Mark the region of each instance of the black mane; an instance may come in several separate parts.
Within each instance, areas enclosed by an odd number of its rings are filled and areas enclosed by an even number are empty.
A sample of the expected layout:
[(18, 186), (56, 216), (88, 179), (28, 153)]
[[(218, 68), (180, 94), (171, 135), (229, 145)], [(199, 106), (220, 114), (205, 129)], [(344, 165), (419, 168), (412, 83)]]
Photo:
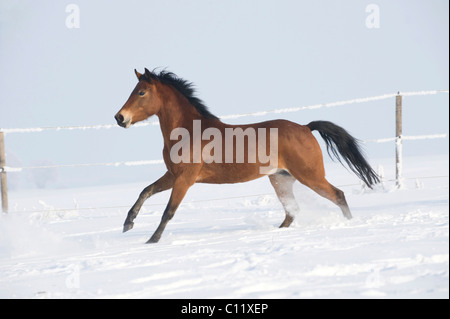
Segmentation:
[(153, 80), (157, 80), (163, 84), (167, 84), (172, 86), (188, 99), (191, 105), (195, 107), (198, 112), (203, 116), (209, 119), (218, 119), (218, 117), (209, 112), (208, 107), (204, 103), (204, 102), (195, 96), (195, 91), (193, 83), (178, 77), (178, 76), (171, 72), (163, 70), (158, 74), (153, 70), (152, 72), (145, 68), (145, 73), (140, 76), (139, 80), (145, 80), (149, 82)]

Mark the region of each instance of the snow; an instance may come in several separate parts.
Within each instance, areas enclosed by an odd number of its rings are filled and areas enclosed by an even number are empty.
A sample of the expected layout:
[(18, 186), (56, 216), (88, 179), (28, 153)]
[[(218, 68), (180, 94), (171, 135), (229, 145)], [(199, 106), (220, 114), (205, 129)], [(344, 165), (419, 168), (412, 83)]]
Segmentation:
[[(237, 185), (193, 185), (158, 244), (144, 244), (156, 228), (168, 198), (168, 192), (156, 195), (146, 202), (131, 231), (122, 234), (122, 225), (128, 210), (146, 184), (142, 183), (67, 189), (33, 189), (10, 192), (10, 213), (0, 217), (0, 298), (449, 298), (449, 207), (448, 156), (404, 158), (403, 168), (404, 180), (403, 189), (397, 190), (392, 180), (372, 191), (362, 188), (357, 179), (337, 163), (327, 164), (327, 178), (345, 192), (354, 218), (346, 221), (337, 207), (297, 182), (294, 188), (300, 211), (291, 227), (286, 229), (277, 228), (284, 218), (284, 213), (267, 178)], [(374, 167), (381, 167), (387, 180), (394, 176), (395, 166), (392, 159), (371, 161)]]

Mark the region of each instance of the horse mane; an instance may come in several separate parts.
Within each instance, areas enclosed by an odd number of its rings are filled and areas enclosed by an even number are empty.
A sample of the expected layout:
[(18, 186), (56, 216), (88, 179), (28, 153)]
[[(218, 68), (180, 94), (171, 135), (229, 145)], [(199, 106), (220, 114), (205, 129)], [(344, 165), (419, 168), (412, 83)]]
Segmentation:
[(218, 117), (212, 114), (202, 100), (195, 96), (195, 91), (193, 83), (178, 77), (177, 75), (169, 71), (163, 70), (157, 74), (154, 69), (152, 72), (145, 68), (145, 73), (140, 76), (138, 80), (144, 80), (150, 82), (153, 80), (156, 80), (164, 84), (171, 85), (185, 97), (186, 97), (192, 106), (203, 116), (209, 119), (219, 119)]

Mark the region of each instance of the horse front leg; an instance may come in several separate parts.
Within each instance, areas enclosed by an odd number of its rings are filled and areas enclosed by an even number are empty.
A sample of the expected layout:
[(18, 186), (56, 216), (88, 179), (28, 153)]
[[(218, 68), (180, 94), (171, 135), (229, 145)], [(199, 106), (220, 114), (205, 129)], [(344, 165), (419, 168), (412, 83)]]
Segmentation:
[(152, 236), (146, 243), (157, 243), (160, 239), (163, 232), (167, 224), (173, 217), (177, 209), (189, 188), (193, 183), (188, 182), (184, 179), (177, 179), (174, 184), (171, 195), (170, 199), (164, 212), (160, 223), (158, 227)]
[(173, 176), (170, 172), (166, 172), (162, 177), (152, 184), (148, 186), (143, 190), (139, 196), (138, 200), (136, 202), (129, 211), (123, 227), (123, 233), (133, 228), (134, 224), (134, 220), (137, 216), (142, 206), (147, 199), (151, 196), (157, 193), (164, 191), (173, 187), (174, 180)]

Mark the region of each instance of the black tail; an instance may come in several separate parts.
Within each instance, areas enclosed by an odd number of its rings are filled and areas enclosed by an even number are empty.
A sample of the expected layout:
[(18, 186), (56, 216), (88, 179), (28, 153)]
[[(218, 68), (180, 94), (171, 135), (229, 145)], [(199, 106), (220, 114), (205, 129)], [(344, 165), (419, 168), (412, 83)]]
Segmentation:
[(313, 121), (307, 125), (312, 131), (317, 130), (325, 141), (328, 153), (332, 158), (332, 153), (342, 164), (341, 155), (352, 171), (372, 189), (372, 186), (380, 181), (378, 176), (368, 163), (361, 152), (358, 140), (353, 137), (344, 129), (328, 121)]

